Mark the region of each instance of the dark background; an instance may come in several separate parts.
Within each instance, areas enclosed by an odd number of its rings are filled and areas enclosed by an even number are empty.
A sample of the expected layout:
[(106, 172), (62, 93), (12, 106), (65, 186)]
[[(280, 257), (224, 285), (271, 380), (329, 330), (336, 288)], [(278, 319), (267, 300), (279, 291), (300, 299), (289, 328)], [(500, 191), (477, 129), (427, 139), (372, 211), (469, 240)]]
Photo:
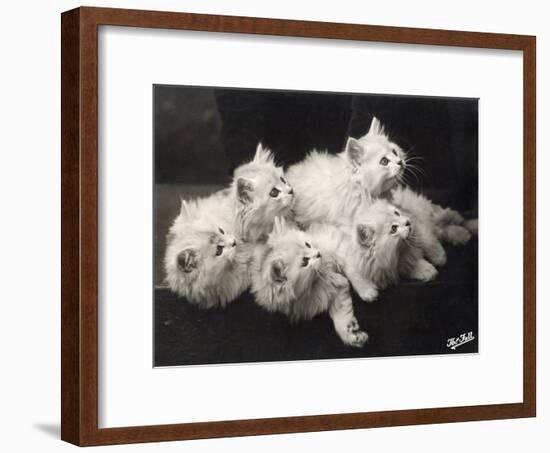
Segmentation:
[[(390, 139), (423, 160), (419, 162), (424, 172), (417, 179), (410, 178), (413, 187), (422, 191), (438, 203), (451, 206), (472, 217), (477, 217), (477, 195), (478, 103), (475, 99), (234, 89), (155, 85), (154, 91), (155, 233), (154, 247), (155, 263), (155, 366), (170, 365), (237, 362), (469, 352), (477, 352), (477, 238), (462, 248), (446, 247), (450, 260), (434, 283), (424, 284), (405, 282), (383, 293), (377, 302), (368, 305), (354, 296), (354, 304), (359, 322), (371, 337), (364, 349), (354, 350), (340, 344), (328, 316), (321, 316), (311, 322), (293, 326), (284, 317), (267, 313), (255, 305), (249, 293), (223, 310), (200, 310), (173, 295), (164, 287), (162, 263), (167, 229), (179, 210), (180, 196), (186, 198), (207, 195), (229, 183), (234, 168), (252, 157), (259, 141), (273, 150), (279, 164), (286, 166), (301, 160), (308, 151), (314, 148), (340, 152), (349, 136), (358, 137), (365, 134), (374, 115), (380, 119), (390, 133)], [(446, 339), (473, 330), (476, 340), (451, 352), (445, 347)]]

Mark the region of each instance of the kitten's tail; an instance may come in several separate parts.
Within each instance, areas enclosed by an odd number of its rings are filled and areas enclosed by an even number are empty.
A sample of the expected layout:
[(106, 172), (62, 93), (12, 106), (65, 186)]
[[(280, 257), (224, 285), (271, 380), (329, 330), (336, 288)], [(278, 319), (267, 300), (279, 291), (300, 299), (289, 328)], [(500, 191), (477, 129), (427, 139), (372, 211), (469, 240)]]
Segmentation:
[(472, 219), (466, 220), (463, 222), (463, 226), (472, 234), (477, 236), (478, 234), (478, 219), (476, 218), (477, 219)]

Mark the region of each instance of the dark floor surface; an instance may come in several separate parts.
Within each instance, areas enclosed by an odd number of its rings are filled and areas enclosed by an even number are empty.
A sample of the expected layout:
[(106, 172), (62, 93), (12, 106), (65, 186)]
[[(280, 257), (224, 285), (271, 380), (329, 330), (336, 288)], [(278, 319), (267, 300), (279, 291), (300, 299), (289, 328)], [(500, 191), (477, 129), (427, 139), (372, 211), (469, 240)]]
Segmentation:
[[(311, 321), (293, 325), (282, 315), (270, 314), (255, 304), (251, 295), (247, 293), (223, 310), (201, 310), (174, 295), (166, 288), (156, 287), (155, 294), (154, 365), (159, 366), (255, 362), (416, 355), (469, 353), (478, 352), (478, 326), (477, 237), (464, 247), (447, 247), (448, 262), (435, 281), (428, 283), (404, 282), (383, 292), (375, 303), (365, 303), (353, 294), (355, 313), (360, 325), (370, 336), (369, 341), (363, 348), (357, 349), (345, 346), (338, 338), (328, 315), (322, 315)], [(447, 339), (472, 331), (476, 339), (461, 346), (454, 351), (446, 347)]]

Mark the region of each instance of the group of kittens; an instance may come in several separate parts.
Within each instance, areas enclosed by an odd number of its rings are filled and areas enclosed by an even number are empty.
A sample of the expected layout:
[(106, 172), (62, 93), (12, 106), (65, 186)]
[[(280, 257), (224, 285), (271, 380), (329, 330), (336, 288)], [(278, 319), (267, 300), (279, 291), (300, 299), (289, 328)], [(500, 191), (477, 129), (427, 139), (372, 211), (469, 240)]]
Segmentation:
[(464, 245), (477, 230), (477, 220), (466, 221), (457, 211), (439, 206), (406, 186), (406, 170), (415, 167), (412, 158), (389, 139), (378, 119), (374, 117), (367, 134), (358, 139), (349, 137), (344, 150), (335, 155), (313, 149), (304, 160), (284, 170), (277, 165), (271, 152), (259, 143), (253, 160), (236, 168), (231, 186), (204, 198), (181, 202), (180, 212), (169, 230), (164, 264), (167, 282), (172, 291), (203, 308), (225, 307), (249, 288), (259, 305), (272, 312), (282, 312), (293, 321), (307, 320), (328, 311), (338, 335), (345, 345), (362, 347), (369, 338), (355, 319), (350, 290), (350, 284), (363, 301), (374, 301), (381, 290), (398, 282), (400, 277), (422, 281), (433, 280), (447, 259), (441, 241)]

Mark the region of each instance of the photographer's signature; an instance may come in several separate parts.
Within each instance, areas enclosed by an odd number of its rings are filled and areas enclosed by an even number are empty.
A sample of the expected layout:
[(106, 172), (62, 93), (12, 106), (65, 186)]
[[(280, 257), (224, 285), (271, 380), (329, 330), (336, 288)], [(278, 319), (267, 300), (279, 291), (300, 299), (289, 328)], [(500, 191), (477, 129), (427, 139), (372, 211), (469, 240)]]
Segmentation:
[(468, 332), (460, 335), (457, 337), (448, 338), (446, 346), (451, 349), (454, 350), (458, 347), (469, 342), (474, 340), (475, 338), (472, 331)]

